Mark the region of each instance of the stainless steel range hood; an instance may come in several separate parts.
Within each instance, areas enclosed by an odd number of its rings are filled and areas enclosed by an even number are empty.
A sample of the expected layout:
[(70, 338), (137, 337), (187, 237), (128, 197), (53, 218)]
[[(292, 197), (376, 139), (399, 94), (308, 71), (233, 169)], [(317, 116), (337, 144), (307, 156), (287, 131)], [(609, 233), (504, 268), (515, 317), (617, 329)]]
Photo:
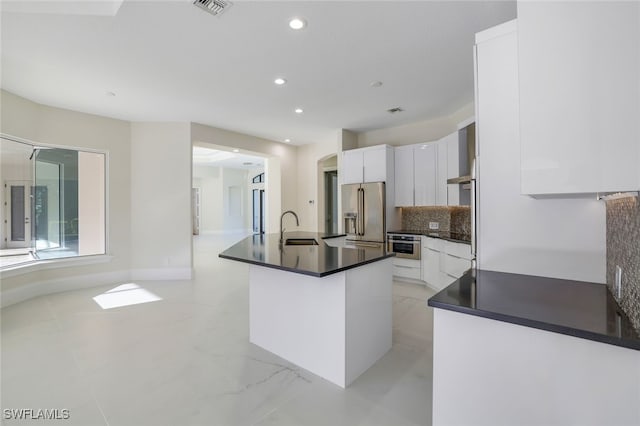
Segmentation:
[[(475, 158), (475, 123), (472, 123), (467, 126), (459, 130), (459, 166), (460, 176), (448, 179), (447, 184), (466, 184), (470, 183), (472, 178), (471, 175), (472, 165)], [(462, 189), (469, 189), (464, 185)]]

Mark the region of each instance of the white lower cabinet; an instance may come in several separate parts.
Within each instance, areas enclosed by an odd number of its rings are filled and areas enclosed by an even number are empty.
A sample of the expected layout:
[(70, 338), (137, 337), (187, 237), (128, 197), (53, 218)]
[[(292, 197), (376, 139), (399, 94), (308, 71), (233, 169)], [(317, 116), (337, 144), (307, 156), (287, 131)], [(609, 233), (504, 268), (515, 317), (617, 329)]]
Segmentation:
[(443, 270), (447, 278), (447, 285), (451, 283), (462, 276), (467, 270), (471, 268), (471, 258), (472, 260), (470, 244), (456, 243), (448, 241), (444, 241), (444, 266)]
[(397, 277), (406, 278), (417, 280), (421, 280), (421, 267), (420, 260), (401, 258), (395, 257), (393, 261), (393, 275)]
[(462, 243), (458, 243), (422, 236), (422, 279), (431, 287), (438, 290), (442, 289), (462, 276), (471, 266), (471, 252), (470, 245)]
[(444, 247), (444, 241), (439, 239), (426, 237), (422, 236), (422, 250), (421, 254), (422, 258), (422, 280), (426, 282), (431, 288), (440, 289), (444, 287), (444, 277), (441, 271), (442, 255)]

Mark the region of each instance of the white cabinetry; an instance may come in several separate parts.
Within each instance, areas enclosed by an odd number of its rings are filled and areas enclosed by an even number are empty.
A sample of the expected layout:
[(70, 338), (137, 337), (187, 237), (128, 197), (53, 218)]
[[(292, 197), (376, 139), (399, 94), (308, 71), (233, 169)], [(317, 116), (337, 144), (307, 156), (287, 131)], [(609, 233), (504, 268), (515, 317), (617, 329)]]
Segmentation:
[(470, 245), (448, 241), (444, 241), (444, 267), (443, 271), (446, 276), (447, 285), (451, 283), (462, 276), (467, 270), (471, 268), (471, 249)]
[(637, 124), (640, 111), (640, 2), (586, 2), (518, 2), (518, 62), (519, 74), (521, 162), (521, 191), (525, 194), (561, 194), (637, 190), (640, 186), (640, 128)]
[(363, 183), (364, 159), (361, 150), (350, 150), (343, 152), (342, 171), (342, 180), (344, 184)]
[(414, 202), (414, 206), (431, 206), (436, 205), (436, 199), (437, 187), (436, 183), (437, 175), (437, 150), (438, 148), (436, 143), (429, 143), (415, 146), (413, 151), (414, 161), (414, 169), (413, 184), (415, 193)]
[(457, 136), (458, 132), (455, 132), (437, 141), (437, 175), (435, 180), (436, 184), (436, 205), (443, 206), (451, 205), (448, 201), (448, 190), (447, 186), (448, 172), (448, 145), (453, 138), (457, 144)]
[(447, 205), (447, 186), (446, 182), (447, 170), (447, 147), (441, 141), (427, 143), (395, 147), (396, 207)]
[(422, 249), (421, 253), (422, 261), (422, 280), (426, 282), (428, 286), (439, 290), (445, 287), (445, 277), (441, 270), (442, 257), (444, 249), (444, 240), (422, 236)]
[(406, 278), (417, 280), (421, 280), (421, 265), (420, 260), (401, 258), (395, 257), (393, 261), (393, 275), (397, 277)]
[(471, 266), (471, 249), (469, 244), (457, 243), (436, 238), (426, 237), (422, 236), (422, 280), (426, 282), (430, 287), (440, 290), (462, 276)]
[(381, 146), (374, 149), (365, 149), (363, 152), (363, 183), (372, 182), (382, 182), (387, 180), (387, 171), (388, 157), (393, 163), (393, 150), (387, 146)]
[(379, 145), (379, 146), (343, 151), (342, 166), (342, 184), (378, 182), (389, 182), (393, 176), (393, 148), (387, 145)]
[(396, 147), (394, 155), (395, 167), (395, 206), (414, 206), (414, 147), (412, 146), (406, 146)]

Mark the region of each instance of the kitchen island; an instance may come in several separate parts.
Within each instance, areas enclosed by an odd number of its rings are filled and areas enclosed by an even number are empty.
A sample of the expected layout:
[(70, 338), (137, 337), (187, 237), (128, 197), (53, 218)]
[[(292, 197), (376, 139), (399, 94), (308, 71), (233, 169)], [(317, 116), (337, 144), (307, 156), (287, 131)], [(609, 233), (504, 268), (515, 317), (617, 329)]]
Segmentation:
[(249, 287), (250, 342), (255, 344), (341, 387), (346, 387), (384, 355), (392, 346), (392, 255), (382, 247), (365, 247), (346, 244), (343, 236), (318, 233), (292, 232), (286, 234), (285, 243), (280, 245), (280, 234), (253, 235), (246, 238), (219, 254), (219, 257), (250, 264)]
[(431, 298), (427, 303), (434, 311), (433, 425), (570, 425), (640, 425), (640, 337), (605, 285), (601, 284), (482, 270), (472, 270)]

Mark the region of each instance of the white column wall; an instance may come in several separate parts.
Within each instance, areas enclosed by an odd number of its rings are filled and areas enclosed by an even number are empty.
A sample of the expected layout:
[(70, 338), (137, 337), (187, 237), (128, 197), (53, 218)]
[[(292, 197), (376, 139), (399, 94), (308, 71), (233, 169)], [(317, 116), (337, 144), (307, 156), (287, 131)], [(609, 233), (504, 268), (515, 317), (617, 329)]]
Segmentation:
[(132, 160), (131, 181), (131, 195), (132, 279), (189, 279), (192, 273), (191, 190), (192, 177), (191, 164), (192, 152), (189, 123), (131, 123), (131, 156)]

